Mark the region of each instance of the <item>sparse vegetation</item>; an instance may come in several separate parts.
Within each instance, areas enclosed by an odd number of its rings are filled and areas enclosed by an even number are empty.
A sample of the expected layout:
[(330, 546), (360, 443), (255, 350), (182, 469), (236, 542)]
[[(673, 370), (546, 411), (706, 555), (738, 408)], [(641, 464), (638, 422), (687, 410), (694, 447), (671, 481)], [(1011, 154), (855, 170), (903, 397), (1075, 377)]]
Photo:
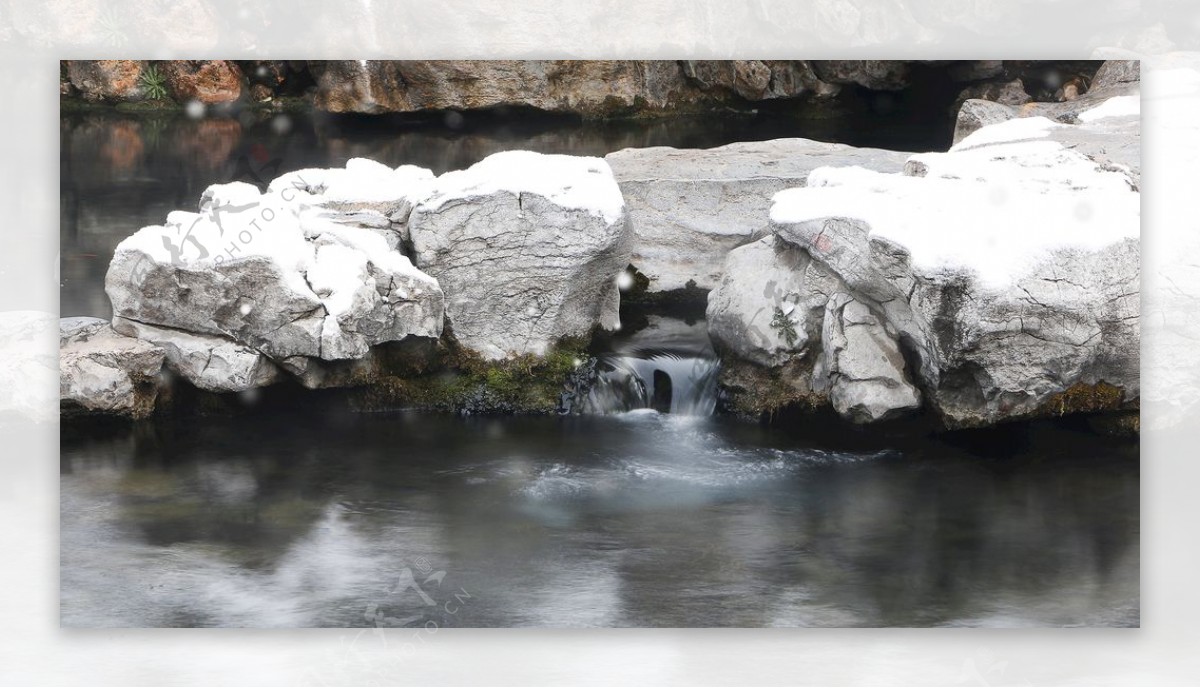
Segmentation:
[(789, 348), (793, 348), (798, 338), (794, 324), (788, 314), (783, 311), (782, 307), (776, 306), (774, 310), (774, 316), (770, 324), (771, 328), (776, 330), (785, 340)]
[(166, 98), (167, 94), (165, 74), (164, 76), (155, 65), (149, 65), (140, 75), (138, 80), (148, 100), (161, 100)]

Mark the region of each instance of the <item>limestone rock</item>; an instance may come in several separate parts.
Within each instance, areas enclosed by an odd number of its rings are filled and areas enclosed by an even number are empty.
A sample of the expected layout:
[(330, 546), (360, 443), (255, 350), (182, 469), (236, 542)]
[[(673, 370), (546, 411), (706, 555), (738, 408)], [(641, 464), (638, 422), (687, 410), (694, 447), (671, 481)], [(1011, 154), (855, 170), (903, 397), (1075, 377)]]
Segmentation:
[(64, 412), (84, 411), (140, 418), (148, 417), (153, 411), (157, 395), (157, 379), (162, 367), (164, 356), (163, 349), (141, 340), (121, 335), (113, 331), (106, 321), (92, 318), (68, 318), (60, 322), (60, 398)]
[(854, 422), (866, 423), (890, 419), (919, 408), (922, 397), (906, 376), (906, 365), (895, 336), (885, 321), (873, 314), (867, 306), (844, 293), (836, 293), (827, 302), (822, 331), (822, 354), (817, 364), (818, 391), (828, 388), (831, 405), (840, 415)]
[(595, 326), (611, 329), (619, 325), (617, 276), (629, 262), (627, 213), (621, 195), (608, 164), (602, 159), (514, 151), (495, 154), (466, 170), (440, 176), (431, 195), (416, 205), (408, 221), (415, 263), (438, 280), (446, 296), (446, 317), (460, 343), (492, 360), (528, 353), (543, 354), (558, 338), (588, 334)]
[(371, 228), (338, 221), (284, 189), (261, 194), (252, 185), (236, 183), (211, 186), (203, 195), (199, 213), (171, 212), (165, 225), (144, 228), (118, 245), (106, 279), (106, 289), (118, 318), (147, 325), (222, 338), (257, 351), (280, 364), (297, 356), (329, 360), (362, 358), (372, 345), (413, 337), (438, 338), (442, 327), (442, 293), (435, 280), (417, 269)]
[(271, 384), (281, 378), (281, 371), (261, 352), (223, 337), (200, 334), (149, 325), (118, 317), (114, 319), (112, 326), (115, 331), (154, 344), (164, 351), (168, 369), (181, 376), (200, 389), (217, 392), (238, 392)]
[(770, 197), (784, 189), (804, 185), (811, 170), (828, 165), (853, 165), (880, 171), (899, 171), (908, 154), (796, 138), (732, 144), (705, 150), (659, 147), (621, 150), (606, 156), (627, 203), (633, 232), (632, 264), (650, 280), (649, 292), (664, 292), (683, 288), (690, 282), (702, 289), (714, 288), (723, 274), (725, 257), (733, 249), (749, 242), (766, 226)]

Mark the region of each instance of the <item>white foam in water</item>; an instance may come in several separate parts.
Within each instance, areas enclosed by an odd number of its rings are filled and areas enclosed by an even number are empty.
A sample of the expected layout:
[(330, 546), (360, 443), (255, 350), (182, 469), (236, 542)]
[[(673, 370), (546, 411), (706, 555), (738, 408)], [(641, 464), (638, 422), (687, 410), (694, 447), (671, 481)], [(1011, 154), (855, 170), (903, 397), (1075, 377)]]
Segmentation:
[(589, 394), (585, 407), (589, 412), (604, 414), (632, 412), (652, 408), (656, 390), (655, 372), (663, 372), (671, 381), (670, 413), (685, 416), (709, 416), (714, 412), (717, 398), (717, 379), (720, 367), (717, 359), (698, 357), (682, 357), (669, 354), (661, 354), (645, 358), (630, 356), (614, 356), (605, 358), (604, 362), (609, 369), (601, 372), (600, 377)]

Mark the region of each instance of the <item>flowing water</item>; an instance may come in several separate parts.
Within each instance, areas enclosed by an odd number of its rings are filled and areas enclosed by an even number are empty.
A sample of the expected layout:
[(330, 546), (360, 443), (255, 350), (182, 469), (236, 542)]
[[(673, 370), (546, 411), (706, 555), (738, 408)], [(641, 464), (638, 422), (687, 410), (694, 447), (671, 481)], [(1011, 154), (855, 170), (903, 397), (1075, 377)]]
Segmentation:
[[(719, 365), (702, 322), (650, 316), (643, 327), (615, 339), (598, 358), (599, 381), (584, 402), (585, 414), (557, 417), (470, 418), (415, 412), (353, 414), (317, 409), (278, 411), (246, 398), (242, 414), (168, 419), (117, 427), (64, 424), (61, 460), (61, 619), (64, 626), (430, 627), (533, 626), (1129, 626), (1139, 624), (1138, 447), (1050, 426), (1015, 427), (980, 439), (840, 436), (828, 441), (821, 423), (768, 427), (713, 414)], [(208, 183), (339, 163), (358, 155), (448, 170), (508, 147), (598, 155), (628, 145), (716, 145), (739, 139), (813, 133), (766, 127), (652, 125), (473, 131), (356, 129), (296, 116), (257, 121), (74, 116), (63, 119), (62, 313), (108, 317), (102, 276), (116, 241), (174, 209), (190, 207)]]

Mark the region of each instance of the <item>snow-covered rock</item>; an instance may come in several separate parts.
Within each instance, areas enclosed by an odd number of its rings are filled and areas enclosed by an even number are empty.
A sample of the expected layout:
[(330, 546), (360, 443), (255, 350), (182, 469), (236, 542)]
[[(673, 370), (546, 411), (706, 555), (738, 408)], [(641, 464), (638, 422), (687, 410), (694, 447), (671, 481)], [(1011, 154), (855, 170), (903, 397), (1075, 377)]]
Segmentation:
[[(765, 240), (730, 253), (727, 277), (709, 299), (709, 331), (725, 349), (759, 365), (775, 368), (803, 359), (814, 391), (827, 391), (836, 410), (853, 420), (870, 421), (913, 408), (921, 395), (950, 427), (987, 425), (1013, 418), (1135, 407), (1139, 396), (1139, 194), (1136, 168), (1103, 153), (1137, 147), (1135, 106), (1115, 98), (1087, 107), (1073, 125), (1040, 117), (1009, 120), (979, 129), (947, 152), (913, 155), (899, 174), (885, 174), (856, 167), (822, 168), (810, 173), (807, 187), (779, 192), (769, 214), (775, 245)], [(796, 334), (796, 347), (781, 346), (780, 335), (763, 326), (766, 314), (785, 309)], [(826, 303), (817, 359), (813, 360), (816, 303)], [(1090, 141), (1094, 147), (1064, 145), (1063, 140)]]
[(606, 162), (602, 159), (512, 151), (493, 155), (466, 170), (444, 174), (436, 180), (432, 192), (414, 208), (408, 222), (415, 264), (436, 278), (446, 294), (446, 318), (459, 342), (492, 360), (527, 353), (540, 354), (561, 337), (586, 335), (596, 326), (611, 329), (619, 325), (617, 276), (628, 265), (627, 218), (621, 193)]
[[(202, 197), (199, 213), (173, 211), (164, 225), (145, 227), (118, 245), (106, 278), (106, 290), (112, 302), (116, 326), (134, 334), (133, 322), (224, 339), (212, 345), (227, 353), (230, 346), (252, 349), (284, 366), (299, 366), (307, 357), (334, 360), (362, 357), (374, 345), (411, 336), (437, 338), (442, 328), (442, 292), (434, 279), (418, 270), (382, 236), (368, 228), (338, 218), (282, 187), (264, 194), (248, 184), (236, 183), (211, 186)], [(193, 341), (183, 348), (196, 352), (212, 347)], [(246, 378), (226, 382), (229, 388), (241, 387)], [(174, 363), (195, 358), (182, 355), (171, 358)], [(261, 369), (255, 364), (237, 370)]]
[(60, 401), (64, 412), (84, 411), (142, 418), (151, 414), (157, 397), (158, 377), (163, 365), (164, 350), (152, 344), (114, 332), (107, 321), (94, 318), (67, 318), (60, 321)]
[(713, 289), (721, 278), (727, 253), (751, 241), (766, 225), (771, 196), (782, 190), (804, 185), (811, 170), (831, 165), (855, 165), (879, 171), (899, 171), (909, 154), (795, 138), (731, 144), (707, 150), (678, 149), (666, 147), (621, 150), (606, 156), (626, 201), (634, 236), (631, 263), (649, 279), (648, 291), (661, 292), (682, 289), (690, 283), (702, 289)]

